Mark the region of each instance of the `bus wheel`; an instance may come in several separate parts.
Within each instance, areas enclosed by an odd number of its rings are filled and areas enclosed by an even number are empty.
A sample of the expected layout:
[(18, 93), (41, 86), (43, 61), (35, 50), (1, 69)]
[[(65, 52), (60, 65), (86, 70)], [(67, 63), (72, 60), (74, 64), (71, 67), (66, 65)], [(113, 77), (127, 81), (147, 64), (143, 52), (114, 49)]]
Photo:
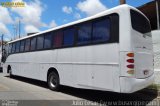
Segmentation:
[(50, 73), (49, 73), (48, 77), (48, 81), (47, 82), (50, 89), (54, 91), (58, 91), (60, 86), (59, 81), (60, 83), (59, 78), (59, 77), (57, 73), (53, 72), (52, 72)]

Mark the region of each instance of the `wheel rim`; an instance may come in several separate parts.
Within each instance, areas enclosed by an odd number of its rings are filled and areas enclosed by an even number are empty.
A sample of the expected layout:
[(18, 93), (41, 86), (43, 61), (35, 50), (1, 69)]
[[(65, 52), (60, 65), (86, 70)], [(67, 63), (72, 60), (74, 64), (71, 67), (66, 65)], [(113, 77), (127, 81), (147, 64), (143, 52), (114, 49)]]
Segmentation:
[(51, 87), (55, 88), (56, 87), (58, 82), (57, 78), (53, 75), (50, 77), (50, 81), (49, 82)]

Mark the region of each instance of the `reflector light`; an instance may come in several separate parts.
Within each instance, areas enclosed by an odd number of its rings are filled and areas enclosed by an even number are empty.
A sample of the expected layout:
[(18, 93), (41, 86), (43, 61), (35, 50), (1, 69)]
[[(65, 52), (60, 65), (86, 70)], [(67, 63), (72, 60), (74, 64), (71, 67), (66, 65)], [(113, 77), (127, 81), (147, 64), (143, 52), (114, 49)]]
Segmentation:
[(134, 59), (127, 59), (127, 62), (132, 63), (134, 63)]
[(134, 70), (128, 70), (127, 73), (130, 74), (134, 74)]
[(127, 68), (129, 68), (133, 69), (134, 67), (134, 65), (132, 64), (128, 65), (127, 64)]
[(134, 57), (134, 53), (128, 53), (127, 56), (130, 57)]

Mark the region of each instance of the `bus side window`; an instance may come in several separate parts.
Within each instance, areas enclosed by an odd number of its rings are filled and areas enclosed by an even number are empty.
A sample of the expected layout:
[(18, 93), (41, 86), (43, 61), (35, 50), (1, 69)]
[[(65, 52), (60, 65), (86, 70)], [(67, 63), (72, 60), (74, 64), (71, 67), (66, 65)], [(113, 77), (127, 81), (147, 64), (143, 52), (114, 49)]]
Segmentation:
[(115, 13), (116, 14), (112, 14), (110, 17), (111, 23), (111, 30), (110, 34), (111, 34), (110, 38), (110, 42), (113, 43), (119, 43), (119, 15)]
[(31, 50), (35, 50), (36, 48), (36, 37), (32, 38), (31, 39)]
[(51, 33), (47, 33), (45, 36), (44, 43), (44, 49), (48, 49), (51, 48), (51, 45), (52, 41), (51, 43), (52, 37)]
[(63, 33), (62, 31), (57, 31), (53, 36), (53, 47), (56, 48), (62, 47)]
[(8, 53), (11, 54), (12, 44), (9, 44), (9, 46)]
[(26, 40), (22, 40), (20, 44), (20, 52), (23, 52), (24, 51), (25, 41)]
[(44, 43), (44, 36), (42, 35), (38, 36), (37, 37), (37, 46), (36, 44), (37, 50), (39, 50), (43, 49)]
[(29, 51), (30, 49), (30, 39), (26, 39), (25, 46), (25, 51)]
[(20, 41), (16, 42), (16, 53), (18, 53), (20, 48)]
[(92, 27), (92, 23), (88, 22), (86, 23), (80, 24), (78, 27), (78, 40), (77, 44), (80, 45), (91, 43), (91, 37)]
[(15, 43), (13, 43), (12, 46), (12, 51), (11, 49), (12, 53), (15, 53)]
[(111, 27), (110, 23), (111, 25), (110, 20), (109, 18), (104, 18), (99, 20), (98, 20), (94, 22), (93, 23), (93, 34), (92, 41), (95, 42), (101, 42), (108, 41), (110, 38), (110, 28), (111, 30), (110, 25)]
[(74, 38), (75, 30), (73, 26), (72, 28), (68, 28), (64, 30), (64, 36), (63, 45), (66, 46), (72, 46), (74, 43)]

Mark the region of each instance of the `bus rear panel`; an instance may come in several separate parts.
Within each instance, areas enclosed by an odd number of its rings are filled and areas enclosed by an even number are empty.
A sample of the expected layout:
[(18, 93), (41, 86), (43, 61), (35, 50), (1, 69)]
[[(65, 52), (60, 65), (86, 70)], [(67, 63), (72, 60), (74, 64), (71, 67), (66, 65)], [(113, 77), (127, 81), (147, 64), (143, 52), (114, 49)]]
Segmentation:
[(131, 41), (130, 43), (131, 51), (124, 51), (123, 54), (123, 61), (125, 61), (124, 64), (120, 64), (124, 67), (126, 73), (125, 74), (125, 75), (120, 78), (121, 86), (121, 92), (127, 93), (131, 93), (144, 88), (148, 86), (153, 83), (154, 77), (153, 73), (154, 73), (153, 65), (154, 67), (153, 58), (153, 52), (152, 41), (150, 24), (147, 18), (142, 14), (141, 13), (131, 9), (130, 12), (130, 23), (131, 21), (130, 36)]

